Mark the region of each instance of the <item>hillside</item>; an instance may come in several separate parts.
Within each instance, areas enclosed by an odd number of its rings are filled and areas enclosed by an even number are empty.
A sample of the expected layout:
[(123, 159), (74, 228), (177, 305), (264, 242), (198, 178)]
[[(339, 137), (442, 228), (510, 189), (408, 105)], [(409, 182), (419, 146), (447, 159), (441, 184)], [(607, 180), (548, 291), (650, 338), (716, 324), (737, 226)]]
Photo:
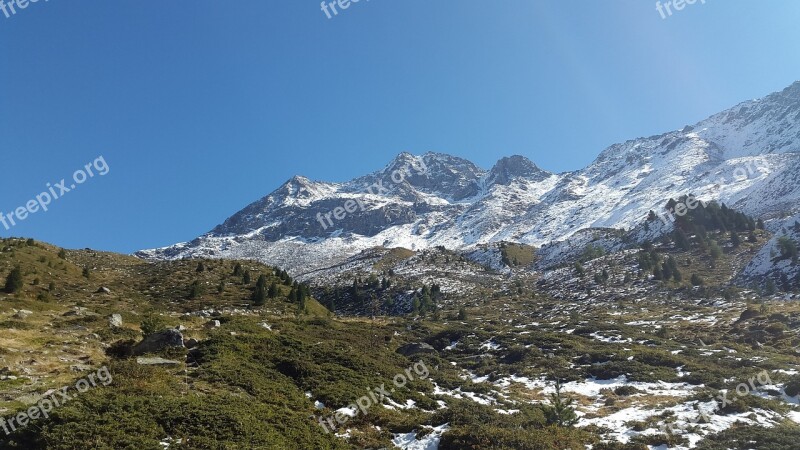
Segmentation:
[[(66, 251), (38, 242), (10, 238), (1, 242), (0, 273), (4, 278), (17, 266), (24, 278), (19, 292), (0, 294), (2, 416), (7, 418), (33, 405), (51, 390), (68, 385), (106, 366), (114, 381), (77, 395), (69, 402), (7, 437), (0, 433), (0, 448), (215, 448), (586, 449), (707, 448), (789, 448), (798, 437), (800, 379), (798, 363), (800, 308), (795, 303), (763, 297), (763, 292), (730, 288), (728, 276), (738, 253), (756, 253), (759, 243), (743, 243), (738, 250), (726, 249), (713, 269), (703, 269), (704, 286), (691, 288), (691, 282), (642, 278), (622, 279), (641, 251), (703, 267), (708, 254), (692, 241), (689, 250), (679, 250), (668, 240), (648, 250), (629, 250), (600, 255), (587, 252), (582, 280), (571, 267), (555, 269), (549, 279), (532, 276), (526, 268), (530, 248), (502, 246), (485, 250), (512, 264), (500, 273), (446, 249), (422, 251), (375, 249), (350, 262), (362, 294), (387, 292), (435, 297), (434, 310), (377, 311), (374, 319), (351, 316), (362, 311), (345, 294), (344, 271), (321, 272), (308, 279), (313, 297), (329, 295), (341, 284), (334, 315), (309, 296), (302, 309), (290, 282), (280, 269), (248, 261), (188, 260), (148, 263), (132, 257), (88, 250)], [(142, 340), (142, 332), (180, 327), (185, 345), (131, 357), (131, 345)], [(253, 293), (260, 275), (279, 291), (262, 306), (254, 306)], [(595, 274), (605, 270), (609, 277), (594, 288)], [(377, 276), (377, 287), (369, 274), (383, 274), (392, 281), (388, 286)], [(398, 374), (414, 380), (395, 386)], [(766, 231), (757, 230), (758, 241), (770, 239)], [(591, 288), (591, 298), (574, 294)], [(557, 380), (561, 384), (560, 395), (553, 397)], [(111, 324), (112, 314), (119, 314), (121, 321)]]

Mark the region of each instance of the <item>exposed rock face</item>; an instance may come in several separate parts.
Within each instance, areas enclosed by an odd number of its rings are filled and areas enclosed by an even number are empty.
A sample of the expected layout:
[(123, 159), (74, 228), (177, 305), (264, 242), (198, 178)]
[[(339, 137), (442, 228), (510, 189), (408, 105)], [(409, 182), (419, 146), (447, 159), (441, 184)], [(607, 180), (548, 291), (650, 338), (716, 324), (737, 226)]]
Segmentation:
[(155, 353), (168, 348), (184, 348), (184, 342), (182, 333), (174, 329), (167, 329), (150, 335), (144, 338), (142, 342), (134, 346), (132, 352), (134, 356), (143, 355), (149, 353)]
[(429, 354), (436, 353), (436, 350), (430, 345), (426, 343), (409, 343), (397, 349), (396, 352), (408, 357), (413, 356), (419, 354)]

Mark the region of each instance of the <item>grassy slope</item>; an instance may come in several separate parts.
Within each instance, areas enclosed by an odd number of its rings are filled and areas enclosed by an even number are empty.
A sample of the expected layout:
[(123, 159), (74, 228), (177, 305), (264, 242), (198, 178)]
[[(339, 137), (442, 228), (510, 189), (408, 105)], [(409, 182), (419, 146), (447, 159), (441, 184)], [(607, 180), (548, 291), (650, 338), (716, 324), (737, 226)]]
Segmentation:
[[(795, 329), (800, 322), (800, 307), (786, 303), (769, 303), (763, 308), (736, 297), (723, 307), (709, 303), (646, 298), (572, 305), (525, 289), (478, 302), (468, 298), (468, 320), (456, 321), (448, 311), (440, 321), (407, 318), (333, 319), (313, 300), (308, 307), (313, 314), (297, 316), (296, 306), (281, 298), (269, 302), (264, 309), (248, 310), (250, 290), (233, 272), (234, 261), (204, 261), (205, 271), (197, 273), (197, 260), (150, 264), (126, 256), (90, 251), (68, 251), (62, 260), (53, 246), (5, 240), (0, 255), (0, 276), (20, 264), (27, 284), (19, 295), (0, 294), (0, 365), (12, 368), (21, 378), (0, 382), (2, 417), (22, 409), (32, 394), (63, 386), (82, 376), (70, 368), (81, 363), (95, 368), (108, 363), (115, 380), (111, 385), (90, 391), (8, 440), (0, 434), (0, 448), (162, 448), (159, 442), (171, 439), (172, 448), (391, 448), (392, 434), (448, 423), (452, 429), (442, 438), (441, 450), (461, 448), (578, 449), (604, 435), (604, 431), (547, 427), (542, 411), (520, 401), (545, 399), (541, 391), (513, 383), (501, 396), (494, 381), (513, 375), (580, 380), (590, 376), (607, 378), (625, 374), (630, 380), (685, 382), (707, 386), (701, 395), (710, 396), (761, 370), (797, 368)], [(137, 336), (142, 316), (159, 314), (171, 325), (186, 325), (186, 336), (202, 339), (199, 349), (189, 362), (173, 368), (144, 368), (129, 360), (108, 360), (103, 351), (110, 342)], [(353, 402), (371, 389), (386, 384), (417, 361), (394, 352), (401, 344), (421, 341), (431, 343), (439, 352), (423, 358), (432, 375), (392, 394), (392, 399), (401, 405), (412, 399), (418, 408), (402, 409), (373, 408), (347, 423), (349, 441), (325, 433), (315, 420)], [(654, 407), (672, 404), (669, 398), (631, 398), (605, 393), (606, 406), (593, 413), (601, 417), (641, 401)], [(185, 313), (210, 308), (239, 308), (219, 315), (222, 326), (216, 330), (203, 327), (207, 319)], [(449, 395), (434, 395), (434, 381), (438, 387), (495, 399), (495, 406), (487, 406)], [(739, 408), (764, 408), (785, 412), (784, 403), (750, 396)], [(207, 287), (204, 297), (186, 300), (189, 285), (197, 279)], [(108, 328), (106, 316), (119, 312), (126, 322), (120, 331)], [(255, 281), (258, 273), (272, 274), (272, 268), (243, 261)], [(631, 340), (623, 343), (604, 343), (591, 334), (595, 332)], [(91, 313), (79, 317), (62, 316), (77, 305)], [(34, 311), (27, 319), (12, 319), (13, 308)], [(733, 431), (719, 437), (720, 447), (741, 437)], [(762, 443), (777, 441), (773, 432), (757, 431)], [(666, 333), (653, 326), (624, 324), (651, 321), (665, 324)], [(579, 405), (588, 405), (597, 400), (573, 394)], [(737, 320), (746, 307), (754, 309), (753, 318)], [(787, 382), (790, 376), (772, 373), (775, 383)], [(112, 294), (94, 294), (101, 285), (111, 288)], [(499, 414), (496, 408), (521, 410), (516, 414)], [(486, 381), (470, 382), (469, 376), (487, 376)], [(326, 408), (317, 411), (312, 400), (322, 401)], [(797, 431), (791, 427), (777, 431), (783, 436)], [(678, 378), (677, 366), (692, 375)], [(90, 278), (82, 276), (83, 267), (90, 267)], [(225, 281), (225, 290), (218, 295), (216, 287)], [(624, 448), (610, 444), (600, 448)]]

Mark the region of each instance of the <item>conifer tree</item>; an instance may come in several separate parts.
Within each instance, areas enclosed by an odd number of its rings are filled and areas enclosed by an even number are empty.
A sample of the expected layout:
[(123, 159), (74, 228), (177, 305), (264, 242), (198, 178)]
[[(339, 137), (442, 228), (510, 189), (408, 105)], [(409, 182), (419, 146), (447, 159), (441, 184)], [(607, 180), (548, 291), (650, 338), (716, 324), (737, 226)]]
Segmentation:
[(5, 285), (5, 291), (10, 294), (16, 293), (23, 288), (24, 282), (21, 270), (19, 266), (17, 266), (11, 271), (7, 277)]

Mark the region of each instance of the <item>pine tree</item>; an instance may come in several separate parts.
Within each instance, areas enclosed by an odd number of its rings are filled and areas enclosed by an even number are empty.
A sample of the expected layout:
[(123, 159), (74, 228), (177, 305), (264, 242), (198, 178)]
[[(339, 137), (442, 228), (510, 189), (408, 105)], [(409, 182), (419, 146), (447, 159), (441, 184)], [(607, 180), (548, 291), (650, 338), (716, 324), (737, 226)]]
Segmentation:
[(782, 289), (785, 292), (790, 292), (791, 290), (791, 284), (787, 274), (783, 271), (780, 276)]
[(691, 279), (691, 284), (694, 286), (701, 286), (704, 284), (704, 280), (698, 275), (696, 274), (692, 274)]
[(468, 316), (466, 309), (462, 306), (461, 306), (458, 311), (458, 320), (463, 320), (461, 321), (467, 320)]
[(276, 282), (272, 282), (269, 287), (268, 290), (267, 294), (270, 299), (273, 299), (277, 297), (278, 293), (278, 286)]
[(188, 296), (186, 296), (190, 299), (195, 299), (203, 295), (204, 291), (202, 286), (199, 281), (194, 281), (190, 286)]
[(765, 295), (770, 296), (775, 294), (777, 289), (776, 288), (775, 282), (771, 278), (767, 278), (766, 284), (765, 287)]
[(663, 280), (663, 273), (660, 267), (660, 264), (658, 264), (654, 267), (653, 271), (653, 275), (655, 280)]
[(676, 245), (682, 249), (682, 250), (687, 251), (691, 249), (690, 242), (688, 237), (684, 231), (680, 229), (676, 229), (673, 235)]
[(762, 230), (766, 229), (765, 228), (765, 225), (762, 219), (760, 217), (757, 221), (757, 229)]
[(718, 260), (721, 256), (722, 255), (722, 251), (718, 244), (714, 241), (711, 241), (709, 245), (709, 255), (713, 261), (714, 261)]
[(238, 277), (243, 275), (243, 271), (242, 266), (241, 264), (237, 262), (234, 267), (233, 274), (233, 275)]
[(737, 232), (731, 231), (730, 235), (730, 239), (731, 243), (734, 248), (738, 248), (739, 247), (741, 243), (741, 239), (739, 237)]
[(198, 273), (204, 272), (206, 270), (203, 262), (199, 262), (197, 266), (196, 271)]
[(249, 270), (248, 270), (244, 272), (243, 277), (243, 282), (245, 285), (249, 285), (251, 282), (251, 274)]
[(573, 406), (574, 400), (571, 398), (564, 399), (561, 393), (562, 388), (560, 380), (556, 380), (555, 392), (551, 394), (550, 405), (543, 405), (542, 408), (548, 424), (563, 427), (572, 427), (578, 422), (578, 418)]
[(19, 265), (10, 272), (6, 280), (5, 287), (5, 291), (10, 294), (15, 293), (22, 289), (24, 285), (24, 281), (23, 276)]
[(672, 268), (669, 264), (668, 262), (662, 265), (662, 272), (663, 278), (666, 282), (667, 281), (671, 279), (673, 275)]

